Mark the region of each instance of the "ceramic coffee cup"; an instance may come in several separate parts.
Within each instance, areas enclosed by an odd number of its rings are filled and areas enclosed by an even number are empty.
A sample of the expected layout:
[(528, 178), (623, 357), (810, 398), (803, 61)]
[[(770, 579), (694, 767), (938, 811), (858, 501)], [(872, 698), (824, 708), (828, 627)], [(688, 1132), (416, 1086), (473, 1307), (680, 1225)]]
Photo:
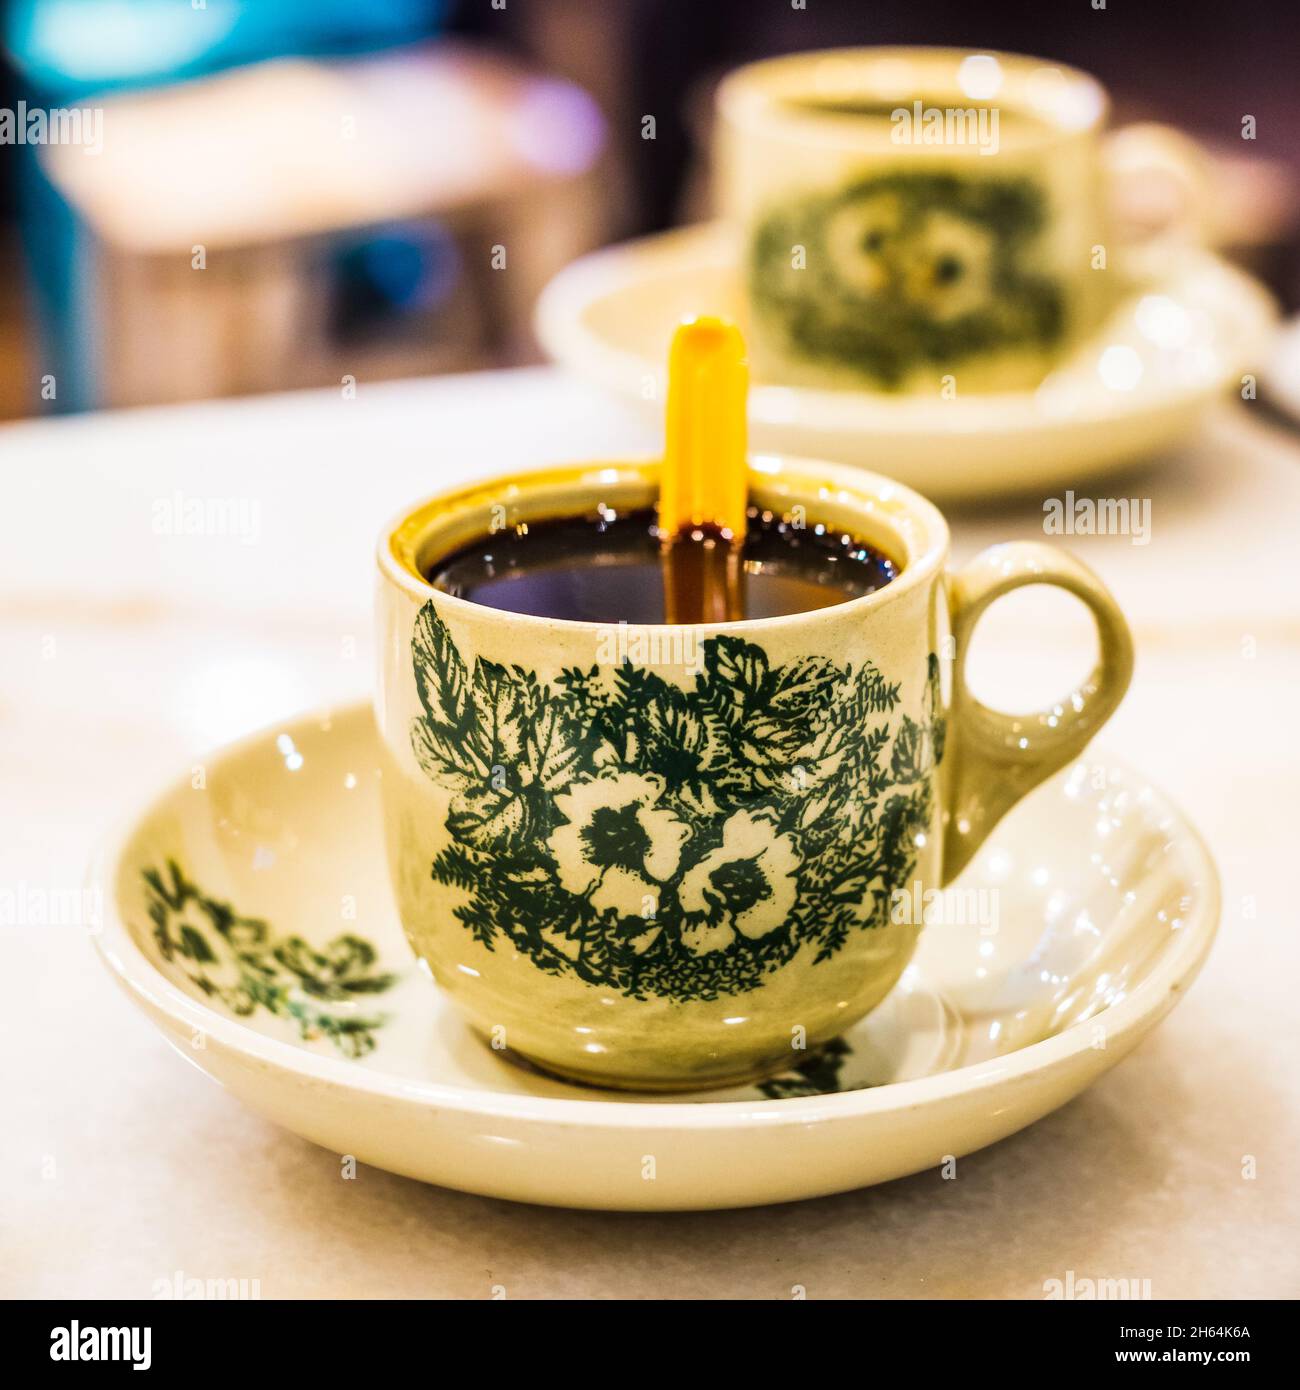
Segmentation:
[[(620, 627), (511, 614), (442, 593), (423, 578), (437, 560), (510, 524), (655, 505), (659, 470), (654, 462), (580, 464), (490, 481), (439, 495), (404, 514), (383, 535), (378, 548), (381, 658), (376, 706), (386, 758), (383, 787), (390, 864), (403, 923), (415, 952), (488, 1042), (577, 1081), (634, 1089), (693, 1089), (737, 1083), (789, 1067), (793, 1050), (826, 1043), (885, 998), (911, 957), (921, 924), (894, 910), (900, 897), (949, 882), (1007, 808), (1079, 752), (1120, 701), (1131, 674), (1131, 641), (1122, 615), (1100, 582), (1076, 559), (1043, 543), (1002, 544), (948, 575), (948, 528), (933, 504), (885, 478), (828, 464), (759, 458), (750, 462), (751, 502), (849, 533), (892, 556), (901, 573), (878, 592), (808, 613), (706, 626)], [(1042, 582), (1067, 588), (1092, 609), (1100, 639), (1100, 663), (1084, 686), (1040, 714), (1011, 716), (982, 706), (968, 693), (962, 668), (970, 634), (984, 608), (1011, 589)]]
[[(1103, 129), (1108, 103), (1102, 86), (1082, 72), (1029, 57), (926, 48), (876, 48), (802, 54), (755, 63), (730, 75), (719, 88), (717, 168), (719, 210), (733, 228), (747, 288), (751, 361), (761, 377), (786, 384), (938, 393), (1033, 388), (1065, 353), (1101, 325), (1118, 277), (1107, 273), (1116, 251)], [(1163, 142), (1160, 130), (1143, 127), (1141, 143), (1155, 163)]]

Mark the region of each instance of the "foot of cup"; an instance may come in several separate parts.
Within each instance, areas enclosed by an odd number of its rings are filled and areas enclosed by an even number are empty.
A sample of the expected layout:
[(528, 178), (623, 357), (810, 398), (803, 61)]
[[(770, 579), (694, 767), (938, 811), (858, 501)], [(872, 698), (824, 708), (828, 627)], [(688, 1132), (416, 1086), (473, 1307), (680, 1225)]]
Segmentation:
[[(650, 1094), (683, 1094), (726, 1089), (755, 1084), (793, 1070), (795, 1063), (787, 1057), (732, 1073), (720, 1074), (698, 1074), (679, 1078), (613, 1077), (605, 1073), (590, 1072), (551, 1063), (514, 1050), (503, 1055), (509, 1056), (516, 1062), (551, 1078), (595, 1089)], [(799, 1061), (806, 1059), (807, 1053), (800, 1054)]]

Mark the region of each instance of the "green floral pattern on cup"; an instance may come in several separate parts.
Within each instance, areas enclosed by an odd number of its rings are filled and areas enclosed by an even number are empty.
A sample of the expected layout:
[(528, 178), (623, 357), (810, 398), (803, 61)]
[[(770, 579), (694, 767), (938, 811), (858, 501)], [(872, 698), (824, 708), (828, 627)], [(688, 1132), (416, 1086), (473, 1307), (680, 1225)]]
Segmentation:
[(1055, 347), (1065, 332), (1064, 294), (1059, 283), (1033, 269), (1033, 245), (1047, 221), (1043, 193), (1031, 179), (969, 178), (946, 174), (900, 173), (863, 179), (831, 192), (777, 208), (758, 225), (751, 248), (749, 286), (756, 313), (778, 329), (790, 350), (810, 361), (849, 368), (887, 389), (897, 388), (910, 371), (930, 363), (946, 369), (975, 354), (1007, 349)]
[(165, 961), (181, 968), (194, 986), (238, 1016), (249, 1016), (260, 1008), (295, 1021), (304, 1041), (327, 1036), (344, 1057), (359, 1058), (375, 1048), (375, 1031), (388, 1020), (383, 1014), (353, 1014), (347, 1010), (362, 998), (387, 991), (396, 977), (375, 970), (377, 954), (370, 942), (351, 934), (341, 935), (319, 950), (300, 937), (276, 938), (265, 920), (241, 916), (229, 905), (205, 896), (171, 859), (165, 875), (154, 867), (143, 871), (155, 940)]
[(892, 719), (900, 693), (869, 661), (856, 668), (816, 656), (773, 667), (762, 648), (733, 635), (708, 638), (689, 689), (633, 664), (565, 670), (552, 686), (527, 669), (479, 659), (469, 669), (430, 599), (421, 609), (412, 641), (414, 675), (423, 713), (411, 722), (412, 748), (425, 775), (452, 793), (445, 826), (452, 840), (432, 861), (433, 880), (462, 891), (453, 915), (489, 950), (505, 939), (542, 969), (642, 999), (709, 1000), (754, 989), (803, 949), (819, 962), (836, 953), (854, 932), (882, 927), (889, 921), (888, 886), (906, 882), (917, 860), (916, 835), (930, 828), (933, 772), (944, 752), (936, 657), (930, 655), (924, 720)]

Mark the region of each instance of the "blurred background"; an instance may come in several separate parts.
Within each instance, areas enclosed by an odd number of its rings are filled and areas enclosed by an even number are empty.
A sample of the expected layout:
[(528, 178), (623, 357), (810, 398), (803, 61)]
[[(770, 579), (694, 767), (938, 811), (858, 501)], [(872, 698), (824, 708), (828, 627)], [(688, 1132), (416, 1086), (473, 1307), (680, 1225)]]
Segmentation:
[[(730, 66), (771, 53), (859, 43), (933, 43), (1024, 51), (1088, 68), (1112, 89), (1115, 124), (1150, 118), (1174, 123), (1206, 147), (1221, 194), (1214, 240), (1268, 283), (1289, 312), (1300, 299), (1298, 20), (1293, 0), (1256, 0), (1242, 7), (1190, 0), (1173, 7), (1078, 0), (1069, 7), (1008, 0), (995, 6), (871, 0), (572, 0), (11, 0), (0, 7), (0, 418), (243, 394), (537, 361), (528, 321), (538, 290), (559, 267), (594, 246), (709, 215), (707, 167), (712, 86)], [(84, 124), (74, 142), (30, 141), (33, 113), (80, 111)], [(1256, 139), (1240, 138), (1245, 114), (1256, 117)], [(655, 139), (643, 139), (643, 116), (655, 116)]]

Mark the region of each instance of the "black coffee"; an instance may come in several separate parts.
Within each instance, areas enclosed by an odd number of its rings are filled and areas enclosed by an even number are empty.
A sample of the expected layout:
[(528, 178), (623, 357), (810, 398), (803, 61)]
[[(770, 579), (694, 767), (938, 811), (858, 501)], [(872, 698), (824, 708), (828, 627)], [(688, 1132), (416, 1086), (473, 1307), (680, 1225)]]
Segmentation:
[[(665, 584), (661, 540), (650, 509), (618, 514), (605, 510), (586, 517), (541, 522), (512, 528), (466, 548), (431, 567), (426, 576), (437, 589), (497, 609), (529, 615), (603, 623), (659, 624), (665, 622)], [(899, 569), (890, 558), (853, 536), (810, 523), (802, 526), (752, 506), (741, 557), (743, 617), (752, 619), (780, 616), (827, 607), (875, 592), (896, 577)], [(676, 550), (702, 541), (678, 540)]]
[(905, 98), (889, 102), (860, 99), (811, 96), (791, 99), (784, 104), (790, 109), (814, 115), (842, 116), (901, 125), (904, 118), (897, 113), (905, 112), (909, 123), (904, 127), (912, 138), (907, 143), (926, 143), (921, 122), (930, 120), (946, 132), (959, 128), (975, 132), (997, 128), (1001, 136), (1013, 139), (1021, 137), (1043, 137), (1055, 129), (1050, 122), (1030, 112), (965, 100), (936, 103), (930, 98)]

